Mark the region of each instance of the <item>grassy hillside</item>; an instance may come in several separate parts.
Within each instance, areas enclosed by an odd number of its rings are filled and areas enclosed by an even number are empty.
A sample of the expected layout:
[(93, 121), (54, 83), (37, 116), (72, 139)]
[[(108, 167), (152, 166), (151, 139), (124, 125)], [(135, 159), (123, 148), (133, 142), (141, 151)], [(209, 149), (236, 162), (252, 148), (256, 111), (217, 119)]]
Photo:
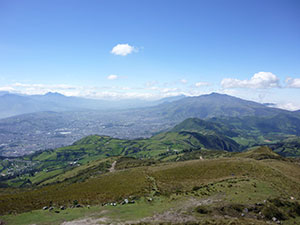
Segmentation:
[(109, 167), (111, 160), (104, 160), (108, 158), (122, 156), (133, 157), (139, 159), (150, 159), (168, 161), (174, 160), (188, 152), (198, 151), (207, 149), (218, 150), (223, 150), (231, 152), (235, 152), (240, 150), (239, 146), (234, 140), (216, 133), (209, 133), (203, 134), (196, 132), (185, 131), (175, 132), (171, 131), (156, 135), (148, 139), (125, 140), (113, 138), (106, 136), (102, 136), (94, 135), (86, 137), (76, 142), (72, 145), (52, 150), (43, 151), (15, 159), (0, 161), (0, 172), (6, 176), (0, 177), (0, 184), (16, 187), (34, 185), (42, 185), (47, 184), (51, 181), (61, 181), (61, 178), (55, 178), (83, 165), (87, 165), (88, 169), (91, 170), (91, 165), (105, 173)]
[[(164, 222), (185, 223), (189, 221), (194, 223), (207, 222), (207, 224), (227, 224), (235, 220), (235, 224), (265, 224), (275, 216), (284, 224), (292, 224), (300, 221), (300, 205), (296, 199), (300, 199), (300, 165), (292, 161), (284, 160), (267, 148), (263, 147), (251, 150), (246, 153), (238, 153), (233, 156), (213, 159), (201, 159), (188, 161), (156, 163), (144, 160), (140, 162), (135, 159), (126, 158), (118, 161), (114, 172), (102, 174), (96, 174), (84, 181), (72, 183), (66, 181), (37, 188), (15, 189), (6, 189), (1, 191), (0, 214), (19, 213), (35, 210), (30, 213), (13, 216), (6, 215), (1, 218), (9, 224), (58, 224), (65, 220), (72, 220), (76, 218), (89, 217), (94, 220), (101, 219), (108, 223), (125, 222), (134, 221), (138, 223)], [(40, 210), (43, 206), (53, 206), (58, 213)], [(130, 200), (134, 200), (134, 204), (124, 205), (119, 204), (126, 198)], [(79, 210), (69, 208), (76, 203), (86, 207)], [(118, 206), (98, 206), (109, 202), (115, 202)], [(58, 208), (62, 205), (68, 208), (66, 217), (61, 216), (67, 212)], [(26, 223), (19, 222), (21, 217), (26, 218)], [(89, 210), (86, 205), (92, 205)], [(40, 215), (39, 219), (34, 215)]]
[(270, 144), (269, 147), (274, 151), (277, 153), (286, 157), (291, 157), (295, 156), (300, 157), (300, 137), (293, 136), (277, 142), (278, 143)]
[(208, 121), (224, 124), (222, 126), (231, 127), (237, 133), (246, 137), (248, 132), (248, 136), (258, 136), (263, 135), (275, 139), (285, 134), (294, 135), (300, 135), (300, 117), (295, 114), (280, 113), (273, 116), (255, 117), (256, 116), (238, 117), (227, 117), (213, 118)]
[(175, 132), (186, 131), (191, 131), (198, 132), (204, 134), (217, 134), (231, 137), (238, 136), (238, 133), (232, 131), (233, 126), (225, 126), (225, 125), (221, 123), (217, 123), (204, 120), (197, 118), (190, 118), (185, 120), (181, 123), (175, 126), (171, 131)]
[[(0, 186), (20, 187), (24, 186), (48, 184), (52, 182), (61, 182), (63, 179), (61, 175), (66, 174), (71, 174), (74, 168), (81, 168), (74, 171), (82, 171), (78, 175), (83, 174), (86, 169), (92, 172), (92, 167), (95, 169), (101, 169), (102, 173), (107, 172), (112, 160), (104, 160), (113, 157), (132, 157), (138, 159), (150, 159), (158, 161), (179, 161), (193, 159), (199, 159), (199, 157), (215, 157), (212, 155), (229, 155), (221, 151), (233, 152), (237, 152), (248, 148), (257, 145), (267, 144), (276, 152), (283, 156), (300, 156), (300, 143), (297, 136), (274, 132), (268, 133), (264, 133), (259, 127), (264, 127), (261, 122), (267, 126), (274, 119), (245, 117), (246, 118), (235, 118), (211, 119), (211, 121), (206, 121), (196, 118), (191, 118), (184, 121), (167, 132), (160, 133), (150, 138), (146, 139), (126, 140), (113, 138), (106, 136), (91, 135), (76, 142), (72, 145), (56, 149), (39, 152), (20, 158), (4, 160), (0, 160), (0, 172), (5, 175), (0, 177)], [(296, 129), (291, 118), (290, 129)], [(278, 127), (281, 123), (274, 122), (273, 127)], [(218, 152), (204, 151), (206, 150), (218, 150)], [(79, 179), (85, 179), (83, 175)]]
[(224, 140), (229, 138), (237, 142), (242, 150), (258, 145), (268, 145), (276, 152), (283, 156), (300, 156), (300, 144), (298, 135), (300, 134), (300, 118), (294, 115), (278, 114), (276, 116), (268, 117), (234, 117), (212, 118), (208, 120), (203, 120), (196, 118), (187, 119), (170, 130), (176, 132), (185, 131), (196, 132), (205, 135), (211, 135), (217, 136)]

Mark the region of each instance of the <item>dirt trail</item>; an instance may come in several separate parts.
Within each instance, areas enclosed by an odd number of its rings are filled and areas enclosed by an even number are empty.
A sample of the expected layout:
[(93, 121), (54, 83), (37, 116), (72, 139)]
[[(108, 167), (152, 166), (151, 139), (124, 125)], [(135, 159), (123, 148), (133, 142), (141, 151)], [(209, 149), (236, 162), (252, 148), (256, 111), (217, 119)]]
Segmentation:
[(146, 217), (137, 222), (139, 223), (151, 223), (149, 224), (167, 223), (184, 224), (190, 222), (197, 222), (196, 218), (192, 215), (190, 213), (192, 209), (199, 205), (206, 205), (211, 204), (217, 200), (211, 199), (213, 198), (202, 199), (190, 198), (190, 199), (185, 202), (184, 202), (179, 206), (170, 209), (162, 213), (156, 214), (150, 217)]
[(61, 225), (79, 225), (83, 224), (88, 225), (104, 224), (117, 225), (140, 224), (158, 224), (162, 223), (181, 224), (186, 224), (190, 222), (197, 222), (197, 220), (191, 213), (194, 208), (199, 205), (208, 205), (220, 200), (217, 197), (216, 199), (212, 198), (201, 199), (195, 198), (189, 198), (188, 200), (184, 201), (179, 205), (173, 207), (163, 212), (154, 214), (153, 216), (143, 218), (138, 220), (134, 220), (122, 221), (117, 219), (113, 219), (106, 215), (105, 215), (108, 211), (103, 212), (100, 214), (104, 217), (100, 218), (90, 218), (79, 219), (72, 221), (62, 223)]
[(109, 172), (114, 172), (115, 170), (115, 168), (117, 161), (114, 161), (112, 164), (110, 170), (109, 168)]
[(82, 224), (89, 225), (98, 225), (102, 223), (106, 223), (107, 221), (107, 219), (105, 218), (94, 219), (92, 218), (86, 218), (84, 219), (76, 220), (62, 223), (61, 225), (84, 225)]

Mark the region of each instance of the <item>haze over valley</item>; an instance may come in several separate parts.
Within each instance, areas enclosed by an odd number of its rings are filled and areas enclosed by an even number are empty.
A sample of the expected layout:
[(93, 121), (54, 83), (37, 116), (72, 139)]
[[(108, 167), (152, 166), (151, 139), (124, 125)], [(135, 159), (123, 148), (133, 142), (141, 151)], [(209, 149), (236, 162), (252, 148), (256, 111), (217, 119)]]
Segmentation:
[[(157, 133), (168, 129), (187, 118), (197, 118), (222, 122), (229, 123), (237, 116), (242, 120), (249, 121), (249, 116), (257, 122), (252, 126), (261, 126), (260, 124), (281, 116), (285, 119), (291, 122), (297, 122), (292, 125), (288, 124), (281, 127), (270, 128), (270, 132), (282, 131), (285, 135), (298, 135), (299, 113), (275, 108), (271, 108), (261, 104), (245, 100), (222, 94), (213, 93), (196, 97), (184, 97), (163, 99), (158, 102), (152, 102), (153, 106), (140, 108), (124, 109), (88, 110), (83, 108), (72, 111), (70, 109), (63, 112), (50, 112), (52, 111), (31, 113), (0, 120), (0, 127), (2, 131), (0, 138), (1, 142), (1, 155), (5, 156), (17, 156), (32, 153), (39, 150), (51, 149), (71, 144), (77, 140), (88, 135), (95, 134), (105, 135), (117, 138), (128, 139), (145, 138), (150, 137)], [(59, 95), (61, 105), (68, 105), (69, 98)], [(73, 104), (78, 106), (74, 100)]]

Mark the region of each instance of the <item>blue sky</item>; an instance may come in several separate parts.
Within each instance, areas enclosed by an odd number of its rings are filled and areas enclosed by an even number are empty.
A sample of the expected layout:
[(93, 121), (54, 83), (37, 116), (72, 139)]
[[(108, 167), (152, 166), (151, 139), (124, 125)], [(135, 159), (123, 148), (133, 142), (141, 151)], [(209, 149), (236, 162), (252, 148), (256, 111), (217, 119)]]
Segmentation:
[(122, 0), (96, 1), (56, 0), (30, 1), (0, 0), (0, 90), (26, 94), (42, 94), (52, 90), (68, 95), (96, 98), (157, 98), (181, 94), (198, 95), (215, 91), (261, 102), (274, 102), (280, 107), (291, 109), (300, 109), (300, 2), (296, 0), (217, 0), (198, 1), (182, 0), (159, 1), (151, 0), (126, 1)]

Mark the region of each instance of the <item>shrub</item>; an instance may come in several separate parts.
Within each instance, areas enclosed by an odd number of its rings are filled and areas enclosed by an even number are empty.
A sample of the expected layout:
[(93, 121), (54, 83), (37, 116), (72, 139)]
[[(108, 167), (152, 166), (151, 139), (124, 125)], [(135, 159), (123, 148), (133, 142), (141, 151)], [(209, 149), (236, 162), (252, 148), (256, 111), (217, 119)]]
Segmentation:
[(195, 186), (191, 189), (194, 191), (197, 191), (202, 188), (199, 186)]
[(74, 206), (78, 205), (78, 200), (74, 200), (73, 203)]
[(200, 213), (201, 214), (208, 214), (209, 212), (209, 210), (203, 206), (199, 205), (201, 206), (197, 206), (196, 208), (196, 212)]
[(289, 208), (289, 212), (288, 212), (291, 217), (293, 217), (300, 216), (300, 204), (297, 202), (293, 203), (292, 202), (292, 206)]
[(274, 217), (280, 220), (286, 220), (287, 218), (287, 216), (279, 209), (274, 205), (272, 204), (268, 205), (266, 205), (262, 210), (263, 215), (268, 219), (270, 219), (270, 220)]

